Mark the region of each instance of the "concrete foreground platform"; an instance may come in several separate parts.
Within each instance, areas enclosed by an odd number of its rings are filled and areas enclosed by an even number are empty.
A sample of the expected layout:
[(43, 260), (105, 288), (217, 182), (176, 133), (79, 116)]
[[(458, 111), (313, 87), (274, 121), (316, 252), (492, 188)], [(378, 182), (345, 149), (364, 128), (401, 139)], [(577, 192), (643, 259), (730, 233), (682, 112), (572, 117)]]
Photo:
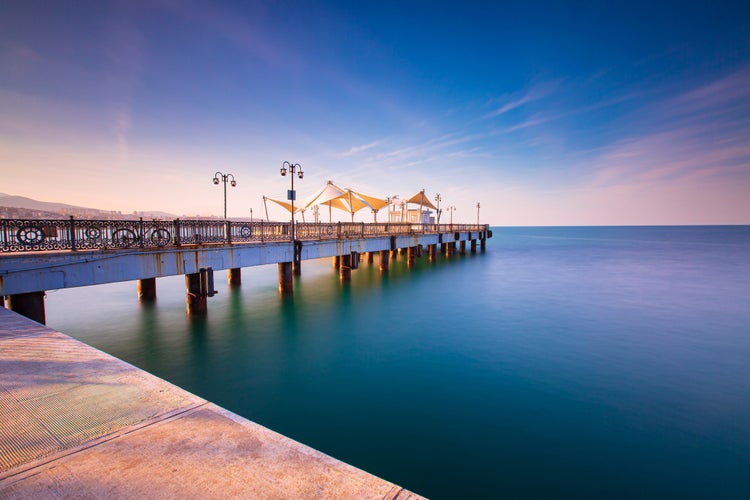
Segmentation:
[(415, 499), (422, 497), (260, 426), (98, 350), (0, 307), (0, 498), (100, 498), (127, 497), (157, 498), (340, 498)]

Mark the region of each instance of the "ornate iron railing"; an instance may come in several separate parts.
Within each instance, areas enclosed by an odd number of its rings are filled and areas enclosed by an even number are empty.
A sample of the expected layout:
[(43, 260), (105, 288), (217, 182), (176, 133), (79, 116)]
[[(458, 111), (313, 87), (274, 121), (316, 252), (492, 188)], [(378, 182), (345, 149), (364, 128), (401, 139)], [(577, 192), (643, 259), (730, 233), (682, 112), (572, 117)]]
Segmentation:
[[(169, 246), (285, 241), (290, 240), (290, 223), (254, 221), (194, 220), (90, 220), (71, 218), (67, 219), (0, 219), (0, 252), (50, 251), (63, 250), (135, 248), (159, 248)], [(318, 240), (379, 237), (399, 235), (465, 232), (487, 233), (489, 225), (462, 224), (366, 223), (340, 223), (295, 223), (295, 235), (298, 240)]]

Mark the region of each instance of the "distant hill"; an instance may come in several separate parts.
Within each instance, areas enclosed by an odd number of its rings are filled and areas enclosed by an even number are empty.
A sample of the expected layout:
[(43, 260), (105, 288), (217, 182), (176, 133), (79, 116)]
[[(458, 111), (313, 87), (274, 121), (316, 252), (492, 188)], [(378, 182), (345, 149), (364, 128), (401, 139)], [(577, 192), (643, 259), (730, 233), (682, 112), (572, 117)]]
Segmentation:
[[(67, 204), (56, 202), (50, 202), (40, 201), (21, 196), (9, 195), (4, 193), (0, 193), (0, 208), (4, 208), (3, 212), (10, 212), (5, 209), (20, 209), (24, 211), (40, 212), (56, 214), (60, 216), (70, 216), (94, 218), (132, 218), (136, 217), (153, 218), (173, 219), (178, 217), (176, 215), (165, 212), (157, 211), (147, 211), (128, 214), (123, 214), (117, 211), (110, 211)], [(18, 216), (25, 217), (21, 212)]]
[(7, 207), (22, 208), (32, 210), (38, 210), (52, 212), (58, 212), (62, 210), (75, 210), (84, 211), (93, 209), (61, 203), (39, 201), (25, 197), (4, 194), (0, 193), (0, 206)]

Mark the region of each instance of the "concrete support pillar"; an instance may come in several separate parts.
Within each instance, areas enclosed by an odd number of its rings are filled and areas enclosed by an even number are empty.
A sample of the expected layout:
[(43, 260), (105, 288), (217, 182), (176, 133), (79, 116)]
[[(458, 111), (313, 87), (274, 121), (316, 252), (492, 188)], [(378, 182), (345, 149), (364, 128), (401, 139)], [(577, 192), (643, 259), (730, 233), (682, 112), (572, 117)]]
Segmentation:
[(437, 244), (432, 244), (428, 246), (428, 254), (430, 262), (432, 262), (436, 260), (437, 256)]
[(386, 250), (380, 252), (380, 271), (381, 271), (385, 272), (389, 270), (389, 261), (390, 251)]
[(401, 255), (405, 254), (403, 253), (408, 253), (408, 248), (399, 248), (398, 250)]
[(332, 259), (332, 264), (334, 269), (339, 269), (341, 264), (340, 261), (340, 256), (334, 256)]
[(374, 257), (373, 252), (367, 252), (366, 255), (366, 263), (369, 264), (373, 264), (374, 260)]
[(278, 265), (278, 289), (280, 293), (293, 293), (293, 266), (292, 262), (279, 262)]
[(341, 256), (340, 275), (340, 281), (349, 281), (351, 278), (351, 254), (346, 254)]
[(156, 278), (148, 278), (144, 279), (137, 280), (137, 291), (139, 300), (144, 301), (152, 301), (156, 299)]
[(293, 264), (293, 274), (298, 276), (301, 275), (301, 260), (299, 261), (295, 261)]
[(390, 254), (391, 260), (395, 261), (397, 260), (398, 252), (397, 250), (393, 250), (389, 252), (391, 253)]
[(416, 248), (416, 256), (417, 258), (421, 258), (423, 255), (423, 247), (422, 245), (418, 245)]
[(231, 286), (239, 286), (241, 283), (241, 268), (230, 268), (228, 271), (228, 284)]
[(33, 292), (11, 295), (7, 297), (8, 301), (8, 308), (30, 319), (42, 324), (46, 324), (46, 318), (44, 302), (45, 294), (44, 290), (43, 291)]
[(203, 292), (201, 286), (201, 277), (200, 273), (185, 274), (186, 292), (186, 311), (188, 315), (203, 315), (207, 313), (207, 297)]
[(446, 243), (441, 243), (440, 246), (440, 253), (443, 254), (447, 254), (447, 247)]
[(460, 243), (460, 254), (463, 255), (466, 253), (466, 240), (461, 240)]
[(408, 247), (407, 250), (407, 266), (410, 267), (415, 265), (417, 251), (417, 247)]
[(477, 243), (476, 239), (472, 239), (471, 242), (470, 249), (471, 253), (476, 253), (477, 249)]
[(484, 238), (480, 240), (480, 247), (482, 251), (485, 251), (486, 249), (486, 239)]

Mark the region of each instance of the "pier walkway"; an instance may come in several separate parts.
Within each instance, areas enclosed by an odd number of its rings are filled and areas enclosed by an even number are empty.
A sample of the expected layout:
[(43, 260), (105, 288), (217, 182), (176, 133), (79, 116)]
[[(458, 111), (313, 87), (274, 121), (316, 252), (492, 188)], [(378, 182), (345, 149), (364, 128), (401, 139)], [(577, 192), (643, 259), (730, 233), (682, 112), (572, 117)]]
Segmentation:
[(102, 498), (125, 497), (148, 498), (338, 498), (415, 499), (421, 497), (249, 421), (124, 362), (8, 310), (0, 307), (0, 498)]
[(358, 268), (361, 255), (371, 264), (377, 254), (381, 272), (388, 272), (390, 261), (405, 253), (409, 267), (424, 253), (433, 262), (441, 253), (447, 256), (485, 249), (486, 240), (493, 235), (488, 225), (405, 223), (296, 223), (294, 231), (289, 223), (190, 220), (116, 221), (70, 220), (0, 219), (0, 307), (6, 300), (9, 308), (41, 323), (45, 322), (44, 297), (47, 290), (138, 280), (138, 297), (152, 301), (156, 296), (156, 278), (184, 274), (186, 282), (186, 311), (192, 315), (207, 314), (207, 298), (214, 295), (214, 271), (227, 270), (227, 279), (232, 286), (241, 284), (241, 268), (277, 263), (279, 271), (278, 289), (282, 293), (293, 293), (293, 274), (300, 275), (303, 260), (332, 258), (343, 282), (350, 279), (352, 270)]

